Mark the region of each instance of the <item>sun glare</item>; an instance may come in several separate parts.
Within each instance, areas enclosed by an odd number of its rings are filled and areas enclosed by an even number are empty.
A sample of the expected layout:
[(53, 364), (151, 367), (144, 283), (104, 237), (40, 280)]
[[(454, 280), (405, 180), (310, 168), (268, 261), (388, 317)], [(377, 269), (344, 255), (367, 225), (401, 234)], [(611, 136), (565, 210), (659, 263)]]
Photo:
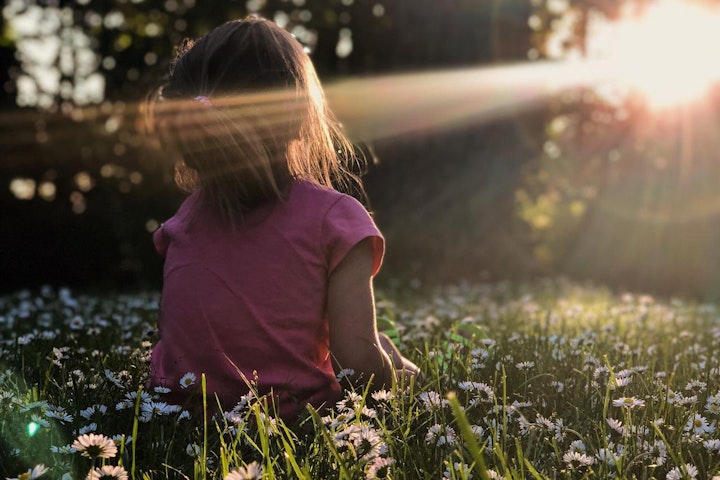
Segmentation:
[(588, 50), (589, 55), (602, 61), (606, 74), (639, 90), (653, 107), (664, 108), (698, 100), (708, 91), (709, 87), (720, 79), (720, 63), (710, 54), (715, 45), (720, 44), (720, 13), (717, 8), (713, 9), (689, 1), (671, 0), (661, 0), (652, 4), (642, 13), (633, 12), (620, 21), (614, 22), (605, 21), (590, 32)]

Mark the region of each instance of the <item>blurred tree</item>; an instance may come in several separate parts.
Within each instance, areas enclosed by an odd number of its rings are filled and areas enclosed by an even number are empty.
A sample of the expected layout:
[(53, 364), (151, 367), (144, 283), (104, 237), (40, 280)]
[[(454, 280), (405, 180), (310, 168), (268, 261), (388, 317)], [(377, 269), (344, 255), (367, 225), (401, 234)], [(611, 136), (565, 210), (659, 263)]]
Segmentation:
[[(592, 1), (550, 0), (536, 3), (528, 22), (535, 34), (532, 58), (560, 61), (568, 59), (594, 60), (602, 48), (605, 55), (636, 55), (617, 67), (617, 82), (599, 84), (559, 95), (546, 117), (544, 147), (538, 160), (525, 165), (525, 178), (516, 193), (518, 212), (531, 231), (535, 258), (550, 271), (605, 281), (617, 286), (670, 293), (685, 292), (717, 298), (720, 293), (720, 277), (717, 273), (718, 212), (711, 207), (719, 202), (715, 188), (720, 172), (705, 152), (714, 148), (718, 113), (718, 95), (708, 95), (703, 102), (669, 103), (684, 88), (682, 76), (669, 83), (675, 70), (686, 68), (684, 58), (696, 56), (703, 44), (683, 48), (682, 40), (705, 25), (701, 22), (687, 23), (688, 18), (699, 19), (704, 16), (684, 9), (714, 2)], [(663, 22), (641, 30), (644, 18), (659, 19), (661, 11)], [(616, 36), (619, 51), (607, 51), (608, 36)], [(665, 84), (670, 84), (657, 99), (651, 95)], [(633, 50), (632, 40), (645, 46), (647, 51)], [(647, 80), (634, 85), (626, 81), (632, 76)], [(630, 38), (619, 29), (626, 23)], [(696, 75), (689, 68), (685, 76)], [(656, 8), (677, 8), (665, 11)]]
[[(180, 197), (171, 182), (171, 159), (144, 147), (135, 107), (159, 83), (174, 49), (183, 37), (198, 37), (221, 22), (254, 13), (268, 17), (293, 33), (305, 45), (325, 81), (340, 76), (443, 68), (524, 59), (530, 46), (527, 18), (530, 9), (525, 1), (421, 0), (408, 4), (378, 0), (250, 0), (243, 2), (180, 0), (120, 0), (112, 3), (93, 0), (9, 0), (3, 10), (0, 54), (9, 60), (3, 87), (8, 94), (3, 114), (1, 182), (0, 203), (5, 219), (0, 227), (1, 268), (0, 289), (39, 283), (95, 283), (135, 285), (144, 279), (157, 281), (160, 261), (153, 253), (148, 233), (171, 214)], [(455, 131), (428, 132), (371, 146), (382, 161), (373, 167), (366, 181), (381, 223), (392, 243), (388, 264), (401, 273), (411, 262), (433, 273), (440, 264), (449, 277), (459, 271), (470, 275), (484, 268), (500, 270), (522, 269), (522, 236), (515, 233), (513, 193), (520, 166), (531, 155), (513, 121), (483, 129), (472, 125)], [(506, 239), (513, 238), (516, 245), (493, 263), (495, 246), (514, 244)], [(7, 110), (10, 97), (25, 109)], [(508, 152), (508, 144), (520, 147)]]

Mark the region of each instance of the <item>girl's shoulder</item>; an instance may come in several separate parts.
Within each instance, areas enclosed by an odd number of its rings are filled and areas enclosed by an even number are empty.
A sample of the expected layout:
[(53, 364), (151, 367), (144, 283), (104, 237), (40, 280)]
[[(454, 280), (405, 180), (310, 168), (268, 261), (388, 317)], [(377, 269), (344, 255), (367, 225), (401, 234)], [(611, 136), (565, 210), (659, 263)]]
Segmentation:
[(296, 180), (293, 185), (290, 195), (291, 201), (311, 205), (318, 209), (329, 208), (341, 199), (352, 199), (353, 197), (326, 186), (321, 185), (307, 180)]
[(201, 206), (200, 193), (198, 190), (187, 195), (181, 202), (174, 215), (165, 221), (162, 225), (167, 229), (186, 229), (191, 224), (193, 219), (198, 216), (196, 210)]
[(194, 191), (186, 196), (181, 203), (176, 212), (173, 218), (181, 222), (186, 221), (192, 216), (195, 210), (201, 207), (201, 195), (200, 191)]
[(328, 187), (304, 180), (297, 180), (293, 186), (286, 203), (286, 211), (292, 216), (310, 224), (317, 223), (323, 230), (334, 224), (340, 223), (357, 224), (372, 224), (368, 210), (355, 197)]
[(353, 196), (338, 191), (331, 188), (303, 180), (296, 183), (293, 187), (288, 202), (290, 209), (305, 219), (314, 219), (323, 225), (323, 229), (330, 228), (335, 224), (356, 227), (366, 225), (375, 228), (371, 215), (363, 204)]

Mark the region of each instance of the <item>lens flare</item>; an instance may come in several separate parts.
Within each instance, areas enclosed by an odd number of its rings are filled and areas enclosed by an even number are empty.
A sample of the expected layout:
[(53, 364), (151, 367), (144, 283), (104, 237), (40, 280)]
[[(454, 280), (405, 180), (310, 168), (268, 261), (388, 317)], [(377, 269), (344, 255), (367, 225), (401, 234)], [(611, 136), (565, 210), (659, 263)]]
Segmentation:
[(652, 4), (641, 14), (631, 13), (619, 21), (598, 20), (592, 23), (587, 38), (588, 57), (599, 60), (610, 76), (637, 89), (647, 100), (651, 107), (662, 109), (692, 102), (702, 97), (712, 85), (720, 80), (720, 64), (707, 54), (709, 48), (720, 43), (720, 13), (717, 8), (703, 7), (688, 1), (664, 0)]
[(34, 422), (30, 422), (26, 427), (26, 431), (29, 437), (33, 437), (39, 430), (40, 429), (40, 425), (38, 423)]

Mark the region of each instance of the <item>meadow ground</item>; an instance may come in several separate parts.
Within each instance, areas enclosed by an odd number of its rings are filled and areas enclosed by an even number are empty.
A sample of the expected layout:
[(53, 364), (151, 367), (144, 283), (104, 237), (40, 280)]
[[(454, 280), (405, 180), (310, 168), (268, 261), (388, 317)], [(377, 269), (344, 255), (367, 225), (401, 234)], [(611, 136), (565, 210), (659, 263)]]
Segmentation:
[[(378, 321), (425, 374), (422, 383), (374, 393), (351, 392), (325, 417), (309, 411), (290, 425), (274, 417), (263, 402), (250, 395), (229, 412), (214, 417), (163, 402), (163, 391), (142, 391), (151, 349), (158, 294), (88, 296), (50, 287), (0, 296), (0, 478), (272, 478), (341, 479), (372, 478), (414, 479), (555, 478), (720, 479), (720, 432), (716, 423), (720, 412), (720, 312), (715, 306), (629, 294), (615, 295), (606, 290), (556, 280), (527, 284), (458, 285), (426, 292), (411, 289), (379, 292)], [(203, 376), (189, 371), (183, 386), (202, 394)]]

